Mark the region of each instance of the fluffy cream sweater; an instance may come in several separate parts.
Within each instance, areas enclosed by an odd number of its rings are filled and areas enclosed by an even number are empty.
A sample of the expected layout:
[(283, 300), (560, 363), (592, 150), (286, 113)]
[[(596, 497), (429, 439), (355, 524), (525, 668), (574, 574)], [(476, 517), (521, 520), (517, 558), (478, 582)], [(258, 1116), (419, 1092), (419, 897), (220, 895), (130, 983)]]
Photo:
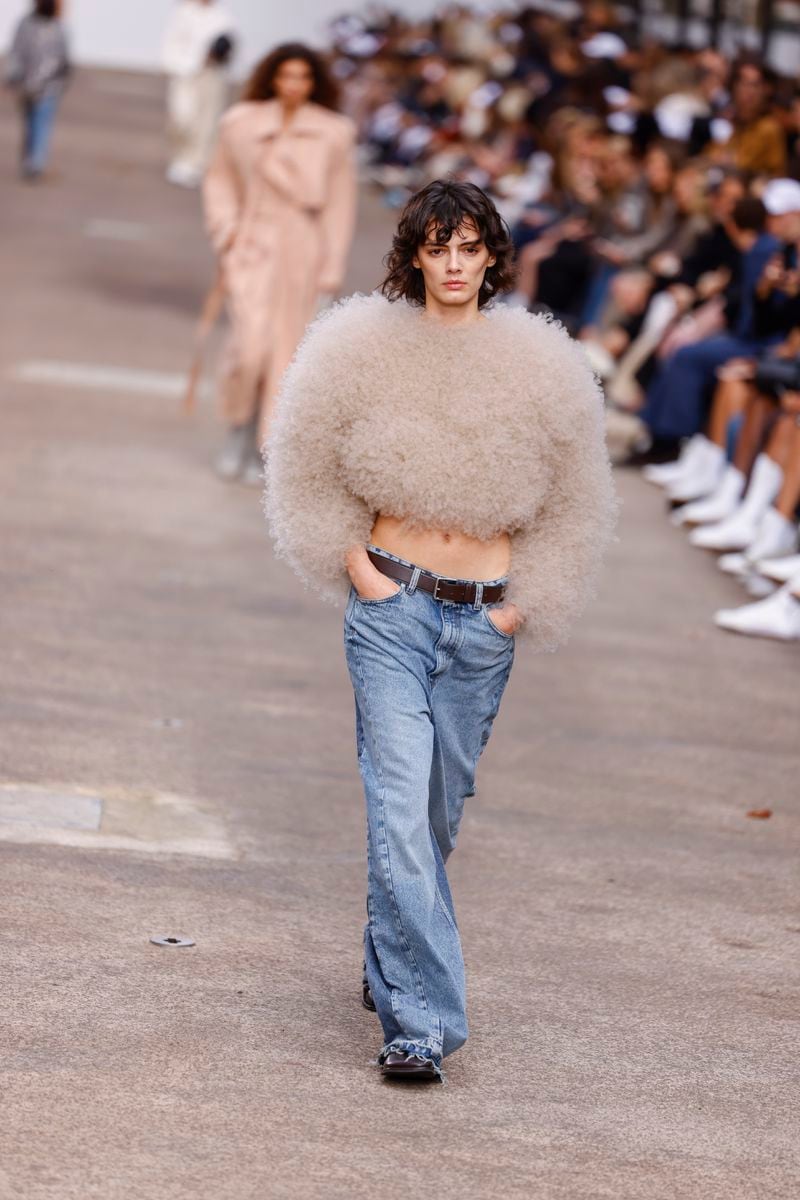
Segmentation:
[(605, 445), (602, 395), (582, 350), (556, 322), (515, 309), (496, 307), (470, 327), (447, 329), (404, 301), (391, 303), (379, 295), (356, 295), (323, 314), (310, 328), (282, 382), (267, 455), (266, 511), (277, 550), (307, 582), (331, 598), (345, 597), (348, 581), (343, 561), (347, 548), (367, 541), (378, 512), (408, 518), (420, 526), (453, 529), (484, 540), (507, 530), (513, 537), (509, 597), (527, 617), (522, 634), (543, 649), (553, 649), (566, 639), (571, 623), (593, 593), (602, 557), (614, 529), (617, 504)]

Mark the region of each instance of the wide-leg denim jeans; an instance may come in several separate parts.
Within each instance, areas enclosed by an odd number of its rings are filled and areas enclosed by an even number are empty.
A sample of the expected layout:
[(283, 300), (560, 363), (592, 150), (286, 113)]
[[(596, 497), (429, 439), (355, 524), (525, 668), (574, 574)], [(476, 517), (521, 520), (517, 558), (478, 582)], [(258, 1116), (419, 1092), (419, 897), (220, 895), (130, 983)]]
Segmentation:
[(363, 600), (352, 590), (345, 615), (345, 647), (355, 695), (358, 761), (366, 796), (368, 839), (368, 921), (365, 933), (366, 975), (385, 1035), (381, 1057), (399, 1048), (429, 1057), (439, 1070), (442, 1057), (458, 1049), (467, 1038), (464, 968), (461, 944), (444, 864), (455, 844), (466, 798), (473, 796), (476, 764), (487, 742), (512, 665), (515, 641), (491, 623), (491, 607), (439, 602), (411, 582), (385, 600)]

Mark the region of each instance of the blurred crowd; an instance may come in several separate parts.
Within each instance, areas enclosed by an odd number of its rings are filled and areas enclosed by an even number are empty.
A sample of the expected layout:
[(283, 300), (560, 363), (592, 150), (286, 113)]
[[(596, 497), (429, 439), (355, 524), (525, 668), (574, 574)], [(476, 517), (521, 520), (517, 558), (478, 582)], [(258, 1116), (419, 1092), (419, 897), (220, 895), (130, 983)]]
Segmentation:
[(385, 13), (341, 17), (332, 25), (332, 65), (362, 136), (365, 172), (394, 206), (432, 179), (448, 175), (474, 182), (490, 192), (511, 227), (519, 262), (517, 289), (510, 302), (553, 313), (581, 340), (604, 383), (612, 421), (625, 430), (627, 461), (667, 490), (672, 521), (688, 530), (692, 544), (717, 553), (719, 567), (741, 579), (754, 602), (715, 614), (721, 628), (786, 639), (800, 638), (800, 556), (796, 553), (800, 476), (800, 89), (797, 80), (777, 77), (751, 52), (729, 60), (712, 48), (667, 47), (624, 25), (618, 7), (601, 2), (570, 6), (544, 3), (486, 13), (455, 4), (420, 22)]

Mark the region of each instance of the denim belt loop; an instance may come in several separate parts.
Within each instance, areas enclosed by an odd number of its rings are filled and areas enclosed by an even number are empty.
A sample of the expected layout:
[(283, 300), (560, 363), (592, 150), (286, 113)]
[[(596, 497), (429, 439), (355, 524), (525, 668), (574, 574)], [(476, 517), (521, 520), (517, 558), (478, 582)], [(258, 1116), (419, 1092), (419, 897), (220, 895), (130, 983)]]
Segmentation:
[(407, 594), (412, 594), (416, 591), (421, 573), (421, 567), (415, 567), (411, 579), (406, 587)]
[(481, 582), (476, 582), (476, 589), (475, 600), (473, 606), (473, 611), (477, 611), (482, 607), (484, 584)]

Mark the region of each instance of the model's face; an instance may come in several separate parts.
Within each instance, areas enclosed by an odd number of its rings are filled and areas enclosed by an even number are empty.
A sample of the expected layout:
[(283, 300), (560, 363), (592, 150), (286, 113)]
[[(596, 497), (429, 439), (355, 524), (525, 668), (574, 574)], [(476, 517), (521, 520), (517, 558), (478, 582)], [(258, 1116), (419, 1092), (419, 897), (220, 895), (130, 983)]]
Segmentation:
[(285, 104), (292, 106), (296, 106), (305, 102), (310, 99), (314, 88), (314, 74), (309, 64), (300, 59), (290, 59), (281, 64), (274, 77), (273, 86), (276, 97)]
[(435, 227), (429, 227), (426, 241), (419, 248), (412, 265), (421, 270), (424, 278), (427, 297), (444, 306), (454, 307), (476, 303), (487, 268), (495, 264), (497, 258), (490, 254), (474, 223), (467, 218), (460, 228), (454, 231), (448, 241), (440, 244), (435, 241)]

